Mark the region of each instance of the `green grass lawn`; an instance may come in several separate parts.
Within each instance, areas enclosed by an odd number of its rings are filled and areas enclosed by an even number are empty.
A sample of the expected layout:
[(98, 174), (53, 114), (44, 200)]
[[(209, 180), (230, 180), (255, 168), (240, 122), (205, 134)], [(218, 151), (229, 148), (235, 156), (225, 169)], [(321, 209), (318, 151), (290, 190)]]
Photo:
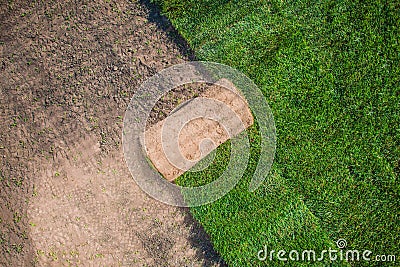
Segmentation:
[[(308, 249), (321, 250), (336, 247), (335, 241), (340, 238), (347, 239), (348, 249), (371, 250), (374, 254), (396, 254), (397, 263), (385, 263), (384, 266), (396, 266), (400, 260), (399, 246), (400, 220), (399, 174), (400, 170), (400, 5), (398, 1), (299, 1), (157, 0), (160, 8), (195, 51), (199, 60), (219, 62), (238, 69), (250, 77), (261, 89), (273, 112), (277, 130), (277, 146), (276, 157), (271, 171), (262, 187), (252, 193), (247, 190), (258, 156), (259, 139), (256, 126), (249, 129), (252, 153), (247, 171), (240, 183), (226, 196), (211, 204), (190, 209), (192, 213), (210, 235), (215, 248), (230, 266), (254, 266), (263, 265), (280, 266), (282, 262), (262, 262), (257, 259), (257, 253), (265, 244), (270, 249), (287, 251)], [(199, 173), (187, 173), (177, 180), (180, 185), (193, 186), (212, 180), (223, 170), (230, 150), (229, 141), (219, 148), (213, 166)], [(350, 263), (355, 266), (382, 266), (377, 262), (361, 262)], [(308, 262), (288, 262), (294, 266), (309, 266)], [(345, 261), (333, 264), (346, 265)]]

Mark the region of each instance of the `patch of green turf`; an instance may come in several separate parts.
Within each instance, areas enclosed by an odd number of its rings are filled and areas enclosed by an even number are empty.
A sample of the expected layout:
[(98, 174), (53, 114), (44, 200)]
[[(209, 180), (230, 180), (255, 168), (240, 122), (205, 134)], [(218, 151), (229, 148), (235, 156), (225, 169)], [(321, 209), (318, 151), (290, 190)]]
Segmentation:
[[(400, 254), (397, 240), (400, 232), (400, 204), (398, 179), (400, 170), (400, 5), (395, 1), (318, 1), (186, 1), (159, 0), (162, 10), (195, 50), (199, 59), (223, 63), (241, 70), (261, 88), (274, 114), (278, 137), (276, 157), (271, 173), (263, 186), (254, 193), (248, 192), (247, 187), (257, 160), (257, 145), (253, 141), (250, 163), (243, 179), (227, 196), (211, 204), (190, 210), (210, 235), (214, 246), (231, 266), (256, 266), (269, 262), (257, 262), (256, 253), (264, 244), (273, 249), (326, 249), (334, 246), (334, 240), (346, 238), (349, 249), (370, 250), (375, 254)], [(225, 144), (219, 150), (221, 160), (204, 173), (188, 173), (178, 179), (178, 184), (195, 186), (198, 180), (205, 182), (220, 173), (229, 154)], [(356, 266), (378, 266), (377, 262), (352, 262)], [(250, 139), (257, 139), (257, 132), (254, 128), (250, 133)], [(300, 264), (291, 262), (295, 267)]]

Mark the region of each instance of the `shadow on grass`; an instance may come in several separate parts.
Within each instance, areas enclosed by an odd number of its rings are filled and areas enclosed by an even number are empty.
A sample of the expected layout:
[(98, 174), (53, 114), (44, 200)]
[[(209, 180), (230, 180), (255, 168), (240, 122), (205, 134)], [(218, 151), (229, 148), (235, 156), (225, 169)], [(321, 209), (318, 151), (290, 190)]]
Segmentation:
[(217, 265), (223, 267), (228, 266), (223, 260), (219, 254), (215, 251), (208, 235), (200, 224), (194, 219), (189, 210), (189, 208), (181, 208), (181, 211), (184, 216), (184, 222), (186, 226), (190, 228), (190, 236), (189, 241), (192, 246), (196, 249), (196, 258), (203, 260), (203, 266), (213, 266)]
[(154, 3), (149, 0), (139, 0), (140, 4), (148, 9), (148, 20), (153, 23), (155, 23), (158, 28), (163, 31), (167, 33), (167, 35), (171, 42), (175, 43), (178, 47), (181, 54), (185, 57), (191, 61), (195, 61), (196, 59), (194, 52), (190, 47), (185, 39), (181, 36), (168, 19), (164, 16), (160, 14), (160, 10), (158, 6)]

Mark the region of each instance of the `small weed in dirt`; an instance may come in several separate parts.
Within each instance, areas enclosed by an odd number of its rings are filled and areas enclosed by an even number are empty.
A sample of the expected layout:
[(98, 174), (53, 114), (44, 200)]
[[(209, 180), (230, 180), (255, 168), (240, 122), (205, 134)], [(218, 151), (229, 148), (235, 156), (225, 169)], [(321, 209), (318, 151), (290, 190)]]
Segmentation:
[(17, 127), (17, 118), (13, 118), (13, 122), (10, 124), (10, 128)]
[(36, 197), (38, 193), (34, 184), (33, 187), (32, 197)]
[(50, 250), (48, 254), (48, 255), (53, 261), (57, 261), (58, 260), (58, 256), (56, 252), (54, 250)]
[(95, 254), (95, 258), (104, 258), (104, 255), (101, 253), (97, 253), (99, 254)]
[(21, 221), (22, 217), (18, 212), (15, 212), (13, 216), (13, 219), (15, 223), (19, 223)]
[(12, 247), (15, 251), (15, 252), (19, 254), (20, 253), (22, 252), (23, 246), (22, 244), (13, 244)]
[(18, 178), (15, 177), (11, 178), (11, 179), (15, 186), (20, 187), (22, 186), (23, 182), (23, 178)]

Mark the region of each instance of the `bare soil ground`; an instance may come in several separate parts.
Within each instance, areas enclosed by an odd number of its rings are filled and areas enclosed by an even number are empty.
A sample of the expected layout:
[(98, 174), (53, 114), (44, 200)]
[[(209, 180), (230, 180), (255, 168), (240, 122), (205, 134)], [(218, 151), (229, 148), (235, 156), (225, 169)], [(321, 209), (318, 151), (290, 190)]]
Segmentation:
[[(0, 8), (0, 244), (0, 266), (210, 266), (223, 264), (212, 248), (207, 236), (193, 220), (187, 210), (166, 206), (145, 195), (134, 182), (124, 162), (121, 145), (122, 118), (126, 107), (137, 86), (147, 78), (163, 68), (192, 59), (193, 55), (165, 18), (158, 15), (156, 8), (146, 1), (1, 1)], [(152, 120), (156, 121), (159, 113), (161, 119), (174, 104), (176, 97), (170, 97), (163, 105), (157, 106)], [(184, 88), (173, 93), (184, 99)]]

